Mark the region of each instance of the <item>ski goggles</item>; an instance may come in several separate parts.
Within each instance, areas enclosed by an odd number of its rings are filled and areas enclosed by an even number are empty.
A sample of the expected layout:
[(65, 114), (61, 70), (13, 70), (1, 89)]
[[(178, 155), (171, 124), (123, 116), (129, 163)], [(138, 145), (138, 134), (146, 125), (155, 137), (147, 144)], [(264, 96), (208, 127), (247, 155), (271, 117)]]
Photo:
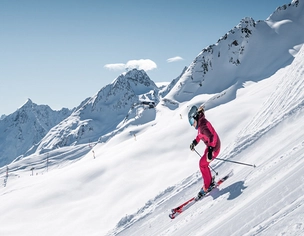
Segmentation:
[(193, 126), (194, 122), (194, 118), (192, 116), (189, 120), (190, 125)]

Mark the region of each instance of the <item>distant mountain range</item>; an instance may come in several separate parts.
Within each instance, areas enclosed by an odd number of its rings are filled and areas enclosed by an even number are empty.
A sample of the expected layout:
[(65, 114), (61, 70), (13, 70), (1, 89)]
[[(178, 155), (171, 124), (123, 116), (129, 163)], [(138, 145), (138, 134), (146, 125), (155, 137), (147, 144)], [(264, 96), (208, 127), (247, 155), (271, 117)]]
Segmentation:
[(6, 165), (12, 161), (16, 158), (21, 155), (25, 155), (33, 145), (37, 144), (48, 132), (49, 130), (71, 114), (73, 112), (71, 110), (64, 108), (60, 111), (56, 111), (52, 110), (49, 106), (45, 105), (38, 105), (33, 103), (29, 98), (26, 103), (16, 111), (0, 120), (0, 166)]

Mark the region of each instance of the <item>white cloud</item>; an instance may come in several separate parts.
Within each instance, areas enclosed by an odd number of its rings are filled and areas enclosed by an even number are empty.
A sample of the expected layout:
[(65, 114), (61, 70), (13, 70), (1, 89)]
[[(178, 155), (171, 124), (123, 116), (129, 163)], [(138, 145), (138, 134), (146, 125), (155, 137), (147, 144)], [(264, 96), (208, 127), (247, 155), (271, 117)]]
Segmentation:
[(128, 70), (136, 68), (137, 69), (141, 69), (147, 71), (152, 70), (157, 68), (157, 66), (155, 62), (149, 59), (142, 59), (138, 60), (130, 60), (125, 64), (121, 63), (111, 64), (106, 64), (104, 67), (110, 70), (124, 70), (124, 69)]
[(125, 69), (125, 64), (121, 63), (118, 63), (114, 64), (106, 64), (104, 67), (110, 70), (121, 70)]
[(156, 63), (149, 59), (141, 59), (139, 60), (131, 60), (126, 63), (126, 68), (128, 69), (132, 69), (136, 68), (137, 69), (141, 69), (147, 71), (152, 70), (157, 68), (157, 67)]
[(167, 59), (168, 64), (169, 63), (178, 61), (185, 60), (181, 57), (179, 56), (175, 56), (177, 57), (174, 57)]

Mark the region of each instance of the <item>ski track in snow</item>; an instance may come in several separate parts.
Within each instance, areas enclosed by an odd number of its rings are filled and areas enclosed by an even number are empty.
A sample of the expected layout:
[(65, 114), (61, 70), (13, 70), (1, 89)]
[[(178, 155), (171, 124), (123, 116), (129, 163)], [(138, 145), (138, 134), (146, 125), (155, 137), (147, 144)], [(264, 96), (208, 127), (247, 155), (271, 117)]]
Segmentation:
[[(271, 94), (261, 110), (243, 130), (239, 134), (234, 149), (229, 152), (228, 153), (225, 158), (231, 158), (237, 155), (251, 145), (262, 136), (272, 129), (280, 123), (287, 117), (295, 113), (299, 110), (303, 108), (304, 104), (304, 80), (300, 78), (304, 76), (304, 71), (303, 66), (300, 65), (298, 70), (296, 72), (291, 68), (281, 79), (273, 93)], [(299, 62), (294, 64), (301, 63)]]
[[(181, 192), (182, 192), (191, 187), (194, 185), (196, 185), (199, 180), (200, 182), (200, 174), (197, 172), (184, 180), (180, 183), (175, 186), (169, 187), (163, 192), (161, 193), (152, 200), (147, 202), (144, 207), (139, 210), (138, 211), (138, 212), (133, 215), (127, 216), (121, 219), (121, 220), (117, 225), (117, 229), (116, 229), (112, 231), (107, 235), (115, 235), (120, 232), (127, 229), (137, 222), (147, 218), (151, 213), (155, 213), (155, 210), (159, 210), (157, 209), (160, 208), (165, 204), (169, 204), (166, 202), (169, 202), (174, 198)], [(145, 225), (149, 223), (144, 223)]]
[[(251, 194), (239, 204), (236, 206), (230, 207), (223, 216), (221, 228), (226, 228), (226, 235), (256, 235), (270, 227), (283, 216), (288, 211), (292, 212), (294, 210), (292, 202), (295, 201), (298, 203), (296, 208), (302, 206), (304, 198), (301, 196), (303, 189), (296, 188), (303, 182), (303, 179), (298, 179), (294, 176), (298, 176), (304, 166), (303, 153), (304, 146), (295, 153), (274, 159), (269, 159), (267, 164), (264, 164), (260, 170), (254, 172), (255, 176), (246, 177), (245, 181), (246, 185), (258, 190)], [(212, 228), (212, 224), (203, 230), (209, 233), (207, 235), (219, 235), (219, 230), (215, 230), (217, 223)], [(237, 228), (235, 225), (238, 221), (233, 219), (233, 217), (237, 212), (239, 218), (239, 214), (243, 215), (243, 219)], [(254, 218), (249, 214), (246, 214), (253, 209), (257, 209)], [(286, 182), (286, 186), (285, 189), (279, 189), (282, 181)], [(255, 225), (257, 216), (260, 220), (261, 224)], [(270, 211), (273, 216), (269, 218)], [(287, 197), (294, 196), (291, 200)], [(299, 198), (294, 200), (297, 194)], [(278, 197), (273, 198), (274, 194)], [(297, 158), (292, 158), (293, 156), (297, 156)], [(233, 225), (230, 229), (231, 222)], [(280, 185), (276, 186), (279, 182)], [(252, 230), (248, 232), (252, 227)], [(286, 206), (282, 209), (280, 208)], [(208, 228), (210, 232), (207, 231)]]

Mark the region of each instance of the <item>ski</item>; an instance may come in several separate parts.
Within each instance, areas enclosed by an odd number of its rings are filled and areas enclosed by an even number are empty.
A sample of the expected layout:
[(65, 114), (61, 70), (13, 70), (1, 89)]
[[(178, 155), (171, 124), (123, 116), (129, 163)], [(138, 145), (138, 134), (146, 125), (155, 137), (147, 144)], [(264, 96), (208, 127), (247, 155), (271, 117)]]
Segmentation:
[(169, 216), (172, 220), (173, 219), (177, 216), (183, 212), (191, 206), (193, 205), (198, 201), (202, 199), (212, 191), (213, 189), (218, 187), (225, 181), (234, 174), (232, 170), (231, 172), (223, 177), (217, 181), (213, 187), (213, 188), (210, 189), (206, 194), (199, 198), (198, 197), (194, 197), (185, 202), (179, 206), (171, 210), (171, 214), (169, 214)]

